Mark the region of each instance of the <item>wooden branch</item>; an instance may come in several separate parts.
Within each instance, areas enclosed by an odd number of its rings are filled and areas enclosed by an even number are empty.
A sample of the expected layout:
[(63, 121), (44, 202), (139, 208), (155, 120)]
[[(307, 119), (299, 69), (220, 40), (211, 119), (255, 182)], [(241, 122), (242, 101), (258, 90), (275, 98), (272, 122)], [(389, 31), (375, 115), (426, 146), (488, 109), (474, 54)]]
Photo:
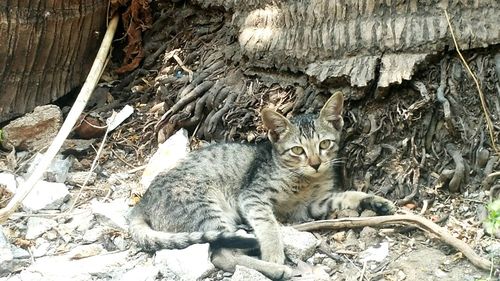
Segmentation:
[(408, 225), (413, 226), (430, 233), (437, 235), (440, 240), (453, 247), (465, 255), (472, 264), (481, 269), (488, 270), (492, 269), (492, 263), (476, 254), (470, 246), (464, 242), (450, 235), (445, 229), (434, 223), (420, 216), (409, 214), (405, 215), (398, 215), (371, 217), (355, 218), (345, 218), (330, 220), (315, 221), (296, 225), (293, 227), (301, 231), (309, 231), (323, 229), (334, 229), (355, 228), (368, 226), (373, 227), (380, 227), (384, 225), (395, 224)]
[(63, 143), (71, 131), (85, 107), (90, 97), (102, 74), (112, 41), (118, 22), (119, 16), (115, 15), (109, 24), (97, 55), (85, 82), (81, 89), (79, 94), (67, 117), (57, 135), (43, 156), (37, 167), (25, 182), (21, 186), (17, 191), (6, 207), (0, 210), (0, 223), (4, 223), (16, 209), (24, 198), (29, 194), (37, 182), (42, 178), (43, 174), (50, 165), (53, 159), (60, 149)]

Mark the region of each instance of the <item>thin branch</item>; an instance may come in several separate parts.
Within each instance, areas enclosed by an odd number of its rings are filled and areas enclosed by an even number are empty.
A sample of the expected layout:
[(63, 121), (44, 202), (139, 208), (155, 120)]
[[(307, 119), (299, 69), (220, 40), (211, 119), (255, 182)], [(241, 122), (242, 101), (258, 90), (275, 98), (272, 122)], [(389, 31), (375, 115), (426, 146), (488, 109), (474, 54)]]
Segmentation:
[(332, 220), (323, 220), (294, 225), (295, 228), (301, 231), (309, 231), (323, 229), (334, 229), (355, 228), (368, 226), (373, 227), (380, 227), (388, 225), (398, 224), (414, 226), (429, 233), (436, 235), (441, 240), (461, 252), (472, 264), (481, 269), (490, 270), (493, 266), (492, 262), (477, 255), (469, 245), (449, 234), (448, 231), (431, 221), (417, 215), (409, 214), (405, 215), (397, 215), (360, 218), (344, 218)]
[(79, 117), (83, 111), (93, 91), (101, 76), (117, 26), (119, 16), (115, 15), (110, 22), (95, 60), (84, 84), (77, 98), (61, 128), (51, 144), (43, 156), (38, 166), (15, 194), (6, 207), (0, 210), (0, 223), (4, 223), (16, 209), (24, 198), (29, 194), (37, 182), (42, 178), (43, 174), (50, 165), (53, 159), (56, 155), (67, 137), (76, 123)]

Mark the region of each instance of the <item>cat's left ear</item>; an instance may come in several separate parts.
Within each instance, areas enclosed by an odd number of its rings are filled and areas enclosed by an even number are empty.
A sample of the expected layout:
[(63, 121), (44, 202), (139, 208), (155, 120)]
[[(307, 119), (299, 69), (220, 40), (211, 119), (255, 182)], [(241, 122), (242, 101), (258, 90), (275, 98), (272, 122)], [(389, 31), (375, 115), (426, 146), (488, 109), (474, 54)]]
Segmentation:
[(329, 124), (339, 131), (342, 129), (343, 125), (342, 113), (343, 109), (343, 104), (344, 100), (342, 92), (336, 92), (330, 97), (323, 107), (320, 112), (319, 119)]
[(261, 113), (264, 126), (268, 129), (268, 133), (269, 139), (273, 142), (280, 140), (283, 136), (290, 128), (291, 124), (287, 118), (271, 109), (265, 108), (267, 109), (263, 109)]

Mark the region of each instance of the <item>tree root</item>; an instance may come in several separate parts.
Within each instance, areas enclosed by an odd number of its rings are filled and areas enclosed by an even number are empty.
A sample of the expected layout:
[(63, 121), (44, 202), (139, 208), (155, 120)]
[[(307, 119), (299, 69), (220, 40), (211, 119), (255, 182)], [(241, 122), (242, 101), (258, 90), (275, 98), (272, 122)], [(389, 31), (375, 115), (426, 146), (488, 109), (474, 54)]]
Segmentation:
[(461, 240), (458, 239), (449, 234), (446, 230), (433, 222), (420, 216), (411, 214), (404, 215), (397, 215), (360, 218), (345, 218), (330, 220), (315, 221), (296, 225), (293, 227), (300, 231), (310, 231), (324, 229), (334, 229), (353, 228), (369, 226), (372, 227), (379, 227), (391, 224), (398, 224), (414, 226), (424, 231), (435, 235), (442, 241), (458, 250), (476, 267), (485, 270), (490, 270), (493, 265), (490, 261), (483, 258), (476, 254), (470, 246)]

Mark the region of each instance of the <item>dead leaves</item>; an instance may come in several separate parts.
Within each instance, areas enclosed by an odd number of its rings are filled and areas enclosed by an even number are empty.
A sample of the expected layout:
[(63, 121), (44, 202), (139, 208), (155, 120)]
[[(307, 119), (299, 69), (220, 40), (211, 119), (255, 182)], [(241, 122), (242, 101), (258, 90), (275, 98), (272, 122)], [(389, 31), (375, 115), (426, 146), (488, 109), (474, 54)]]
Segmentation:
[(122, 7), (126, 7), (126, 11), (122, 13), (122, 23), (127, 35), (127, 46), (124, 48), (125, 56), (121, 67), (115, 71), (116, 73), (121, 74), (132, 71), (138, 67), (144, 57), (144, 52), (142, 38), (143, 32), (150, 27), (153, 21), (149, 4), (147, 0), (111, 0), (111, 14)]

